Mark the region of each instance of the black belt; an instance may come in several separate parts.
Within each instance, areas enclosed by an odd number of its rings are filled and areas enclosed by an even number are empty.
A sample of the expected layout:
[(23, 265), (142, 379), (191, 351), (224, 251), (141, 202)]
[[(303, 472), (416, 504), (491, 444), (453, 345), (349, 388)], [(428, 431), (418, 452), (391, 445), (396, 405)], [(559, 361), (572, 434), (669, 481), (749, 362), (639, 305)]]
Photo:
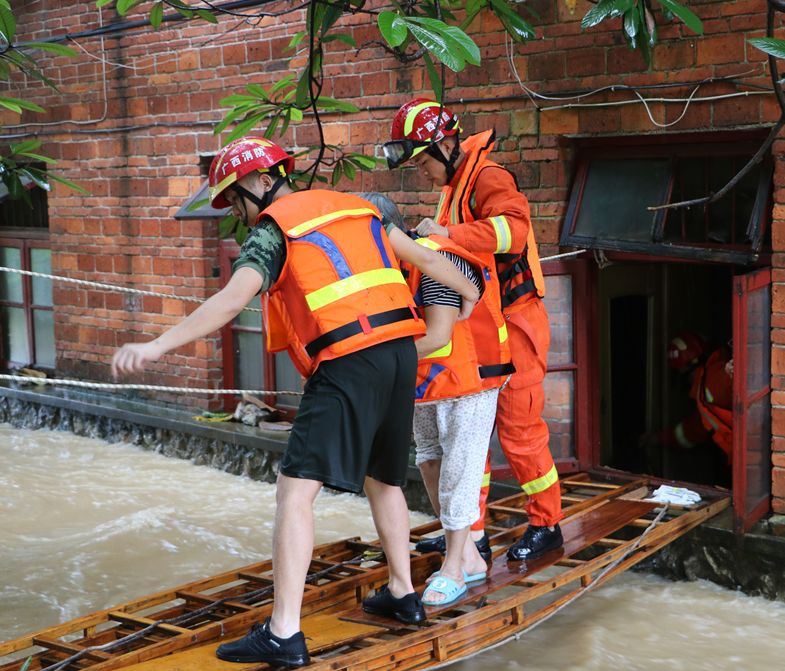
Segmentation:
[[(322, 350), (334, 344), (364, 332), (364, 323), (357, 319), (356, 321), (343, 325), (321, 335), (306, 345), (305, 349), (308, 355), (313, 358)], [(418, 319), (411, 308), (406, 307), (386, 311), (367, 316), (367, 325), (374, 328), (409, 319), (413, 320)]]
[(516, 370), (513, 364), (511, 363), (493, 365), (479, 366), (479, 374), (481, 379), (493, 377), (497, 377), (514, 373)]
[(513, 304), (520, 297), (532, 292), (536, 291), (537, 287), (532, 278), (518, 285), (509, 291), (505, 292), (501, 297), (501, 303), (503, 309)]

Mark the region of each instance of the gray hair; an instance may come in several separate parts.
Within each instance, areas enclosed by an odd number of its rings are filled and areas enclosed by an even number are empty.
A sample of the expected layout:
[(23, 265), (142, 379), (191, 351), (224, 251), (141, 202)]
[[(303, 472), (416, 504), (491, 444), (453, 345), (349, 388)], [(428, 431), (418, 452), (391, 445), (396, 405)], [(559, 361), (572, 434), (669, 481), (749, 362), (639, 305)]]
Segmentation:
[(355, 194), (371, 203), (380, 211), (382, 218), (382, 223), (385, 225), (391, 224), (404, 231), (408, 230), (404, 222), (403, 217), (394, 202), (384, 195), (377, 192), (363, 192)]

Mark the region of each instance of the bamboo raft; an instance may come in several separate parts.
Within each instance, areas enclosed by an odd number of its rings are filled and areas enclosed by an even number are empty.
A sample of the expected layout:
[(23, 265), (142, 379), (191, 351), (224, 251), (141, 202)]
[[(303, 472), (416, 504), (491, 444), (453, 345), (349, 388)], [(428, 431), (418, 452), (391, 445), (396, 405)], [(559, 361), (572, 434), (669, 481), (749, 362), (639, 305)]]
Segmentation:
[[(564, 547), (528, 563), (506, 561), (505, 550), (526, 528), (522, 493), (489, 504), (486, 528), (494, 551), (486, 582), (473, 585), (461, 599), (446, 606), (427, 608), (428, 618), (423, 625), (409, 625), (362, 612), (361, 600), (386, 581), (387, 571), (377, 545), (352, 538), (315, 547), (304, 597), (302, 625), (311, 655), (310, 669), (323, 671), (395, 669), (407, 670), (440, 668), (516, 636), (587, 591), (637, 563), (728, 506), (729, 498), (721, 493), (703, 492), (703, 502), (693, 507), (663, 506), (645, 501), (653, 487), (646, 478), (623, 484), (592, 481), (587, 474), (562, 479)], [(272, 567), (268, 560), (116, 606), (0, 644), (0, 671), (20, 671), (30, 656), (29, 671), (123, 670), (130, 671), (260, 671), (270, 668), (267, 664), (240, 664), (220, 661), (213, 655), (218, 644), (244, 635), (251, 624), (262, 621), (272, 610)], [(441, 565), (438, 553), (420, 554), (412, 550), (411, 562), (414, 585), (421, 591), (426, 578)], [(439, 529), (437, 520), (412, 530), (412, 542)]]

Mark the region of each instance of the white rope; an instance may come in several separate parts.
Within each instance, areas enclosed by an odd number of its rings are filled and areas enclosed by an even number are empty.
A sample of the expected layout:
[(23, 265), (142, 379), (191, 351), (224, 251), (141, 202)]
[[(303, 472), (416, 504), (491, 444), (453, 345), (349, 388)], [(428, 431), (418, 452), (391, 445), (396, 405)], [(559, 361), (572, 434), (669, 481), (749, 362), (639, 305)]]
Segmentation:
[(540, 262), (545, 262), (567, 257), (575, 256), (586, 252), (588, 250), (582, 249), (580, 250), (563, 253), (540, 258)]
[[(200, 303), (204, 302), (202, 299), (194, 297), (188, 297), (138, 289), (116, 285), (95, 282), (36, 272), (0, 266), (0, 272), (6, 272), (63, 282), (122, 292), (193, 302)], [(244, 311), (260, 313), (263, 311), (258, 308), (250, 308), (246, 307)]]
[(43, 385), (59, 385), (86, 388), (110, 390), (147, 390), (182, 393), (187, 394), (212, 394), (235, 395), (250, 394), (262, 396), (267, 395), (283, 395), (302, 396), (304, 392), (279, 390), (257, 390), (174, 387), (155, 385), (129, 384), (121, 384), (90, 382), (76, 380), (0, 374), (0, 380), (5, 380)]

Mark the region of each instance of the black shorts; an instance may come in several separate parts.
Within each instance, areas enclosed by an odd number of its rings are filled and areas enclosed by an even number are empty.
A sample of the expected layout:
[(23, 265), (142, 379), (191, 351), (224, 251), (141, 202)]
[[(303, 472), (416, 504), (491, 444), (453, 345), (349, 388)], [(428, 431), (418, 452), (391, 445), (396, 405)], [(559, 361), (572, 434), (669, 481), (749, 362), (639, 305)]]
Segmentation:
[(286, 476), (319, 481), (333, 489), (357, 493), (362, 491), (366, 475), (389, 485), (400, 486), (405, 485), (411, 439), (417, 364), (417, 356), (413, 339), (408, 337), (382, 343), (342, 357), (322, 362), (306, 383), (302, 400), (292, 428), (287, 448), (281, 461), (280, 472)]

